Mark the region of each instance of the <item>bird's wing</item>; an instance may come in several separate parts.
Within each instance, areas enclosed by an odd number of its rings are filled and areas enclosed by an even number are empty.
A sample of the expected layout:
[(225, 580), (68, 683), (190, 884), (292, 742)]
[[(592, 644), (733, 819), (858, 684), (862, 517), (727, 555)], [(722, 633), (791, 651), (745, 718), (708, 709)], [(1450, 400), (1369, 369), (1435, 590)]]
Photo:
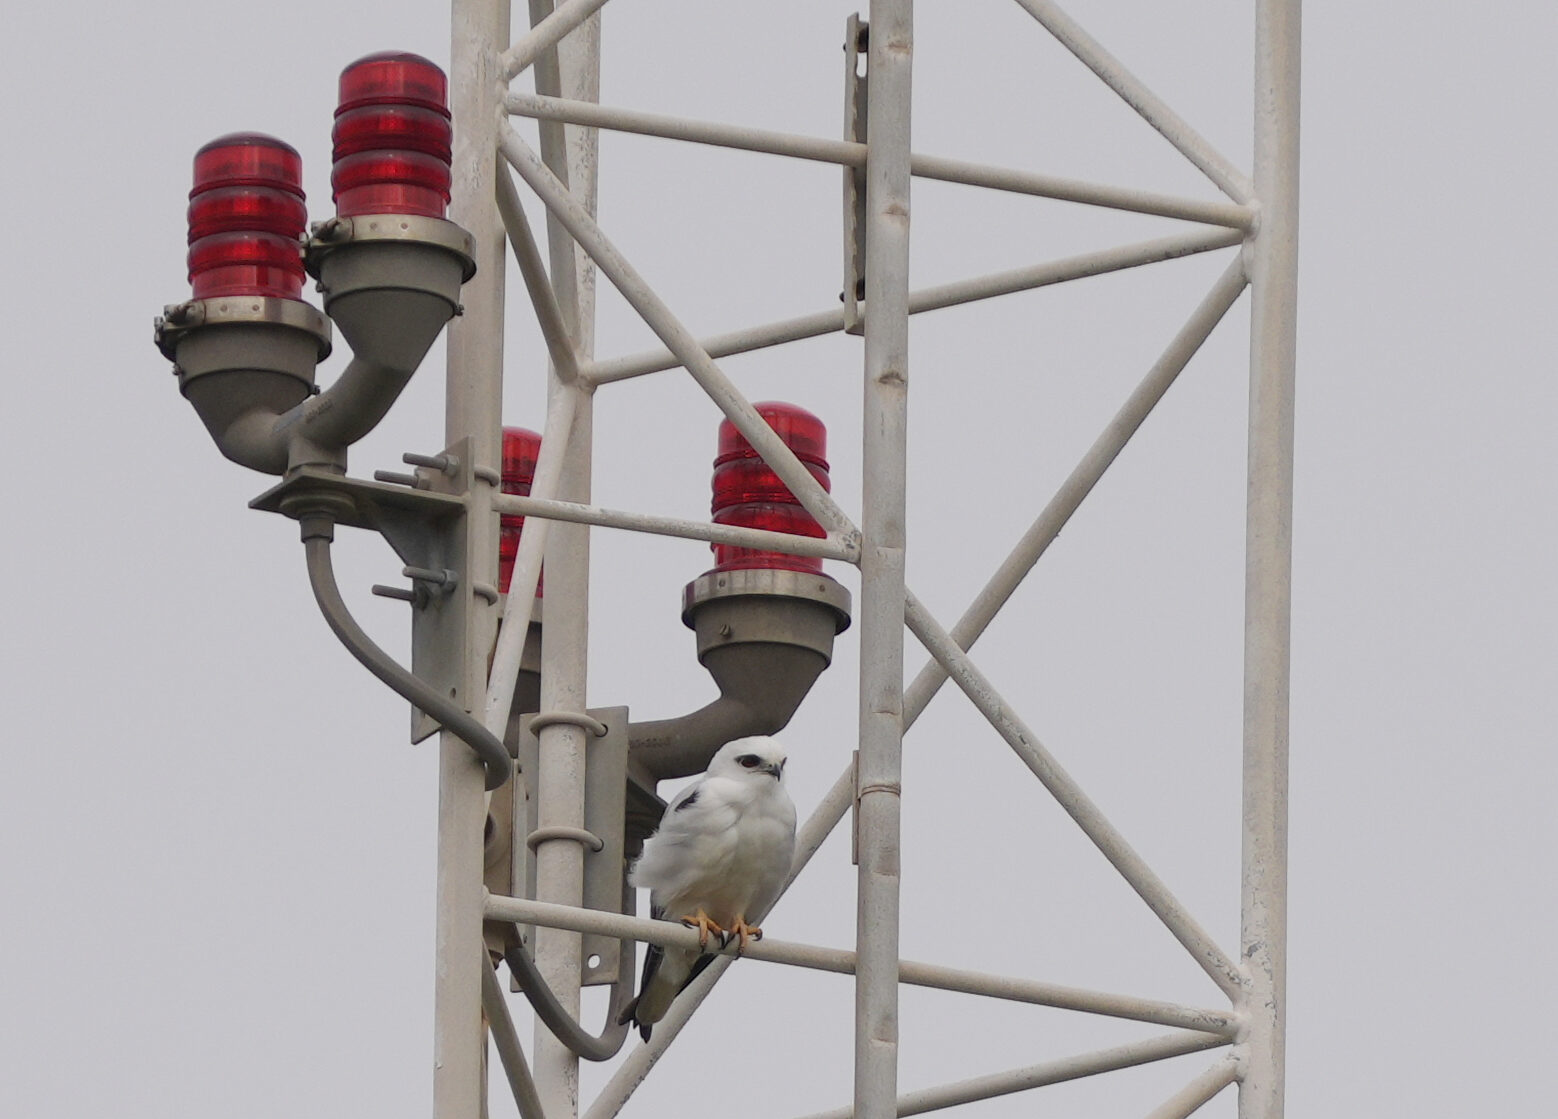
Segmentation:
[(749, 818), (745, 825), (763, 829), (765, 836), (761, 857), (752, 867), (753, 880), (751, 898), (748, 907), (748, 922), (758, 923), (765, 917), (783, 891), (793, 860), (795, 840), (795, 812), (793, 803), (783, 790), (778, 790), (778, 796), (765, 806), (760, 818)]
[(718, 779), (705, 779), (694, 784), (673, 800), (655, 834), (648, 839), (632, 874), (632, 885), (652, 889), (652, 903), (670, 909), (674, 899), (691, 899), (695, 903), (699, 887), (711, 874), (720, 849), (740, 820), (740, 812)]
[[(648, 839), (631, 875), (631, 884), (651, 890), (651, 917), (676, 919), (701, 909), (719, 912), (715, 902), (729, 909), (732, 916), (754, 922), (772, 906), (786, 881), (793, 856), (795, 817), (793, 802), (776, 784), (773, 795), (754, 800), (750, 791), (726, 778), (707, 776), (684, 789), (669, 805), (657, 831)], [(709, 954), (648, 946), (639, 994), (621, 1018), (637, 1022), (646, 1040), (675, 997), (715, 958)]]

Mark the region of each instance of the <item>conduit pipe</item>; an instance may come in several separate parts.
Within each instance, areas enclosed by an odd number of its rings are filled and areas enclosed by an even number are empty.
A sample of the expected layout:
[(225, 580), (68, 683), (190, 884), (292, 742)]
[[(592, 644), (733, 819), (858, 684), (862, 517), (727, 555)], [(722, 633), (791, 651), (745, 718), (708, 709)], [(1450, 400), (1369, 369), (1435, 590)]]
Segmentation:
[(505, 746), (474, 717), (403, 668), (373, 642), (352, 617), (341, 596), (335, 577), (330, 549), (334, 538), (335, 519), (325, 505), (328, 499), (316, 495), (306, 499), (313, 507), (286, 511), (299, 517), (310, 585), (327, 624), (351, 654), (378, 679), (457, 736), (479, 756), (486, 770), (486, 788), (490, 791), (503, 785), (512, 773), (512, 763)]
[(505, 946), (504, 957), (520, 989), (529, 1000), (537, 1016), (568, 1049), (583, 1059), (598, 1062), (609, 1060), (620, 1051), (629, 1031), (628, 1023), (618, 1024), (616, 1020), (620, 1010), (622, 984), (612, 984), (612, 997), (607, 1013), (607, 1026), (599, 1036), (589, 1034), (559, 1002), (528, 952), (515, 935)]

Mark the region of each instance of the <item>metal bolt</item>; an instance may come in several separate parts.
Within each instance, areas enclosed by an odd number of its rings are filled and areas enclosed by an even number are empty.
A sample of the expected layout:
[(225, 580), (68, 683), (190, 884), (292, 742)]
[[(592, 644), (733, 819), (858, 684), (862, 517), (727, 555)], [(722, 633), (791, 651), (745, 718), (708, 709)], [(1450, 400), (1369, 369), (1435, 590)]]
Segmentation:
[(420, 489), (425, 488), (424, 480), (415, 475), (379, 470), (374, 472), (374, 480), (385, 483), (403, 485), (411, 488)]
[(459, 580), (458, 573), (449, 568), (433, 569), (407, 565), (402, 570), (402, 575), (419, 583), (429, 584), (439, 593), (447, 593), (457, 587)]
[(430, 456), (407, 452), (402, 455), (402, 461), (406, 464), (437, 471), (452, 477), (459, 469), (459, 458), (446, 453)]

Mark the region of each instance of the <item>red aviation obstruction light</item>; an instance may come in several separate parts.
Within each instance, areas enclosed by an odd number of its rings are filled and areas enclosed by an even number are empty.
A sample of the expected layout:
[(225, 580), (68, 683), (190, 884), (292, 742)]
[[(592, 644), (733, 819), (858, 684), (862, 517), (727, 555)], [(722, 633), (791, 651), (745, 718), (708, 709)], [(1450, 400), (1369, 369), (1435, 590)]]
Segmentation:
[[(714, 463), (712, 512), (715, 523), (821, 538), (827, 535), (811, 514), (802, 507), (786, 485), (762, 459), (729, 419), (720, 422), (717, 455)], [(826, 460), (826, 430), (820, 418), (792, 404), (768, 402), (755, 405), (757, 412), (795, 454), (825, 491), (830, 489), (829, 466)], [(712, 545), (716, 561), (715, 571), (755, 569), (781, 569), (820, 574), (822, 567), (821, 557), (805, 557), (716, 543)]]
[(357, 60), (341, 72), (333, 138), (332, 189), (339, 217), (378, 213), (413, 214), (443, 219), (450, 198), (452, 126), (447, 100), (447, 78), (441, 69), (420, 55), (404, 52), (380, 52)]
[[(533, 431), (517, 427), (503, 427), (501, 489), (503, 493), (524, 496), (530, 495), (542, 437)], [(500, 516), (499, 551), (499, 591), (504, 594), (508, 593), (519, 546), (524, 520), (523, 516), (505, 515)], [(538, 578), (536, 596), (542, 595), (542, 585)]]
[(306, 218), (305, 198), (301, 183), (301, 158), (296, 150), (278, 139), (258, 133), (233, 133), (209, 142), (196, 152), (188, 212), (188, 276), (195, 300), (232, 296), (266, 296), (300, 301), (304, 274), (300, 245)]

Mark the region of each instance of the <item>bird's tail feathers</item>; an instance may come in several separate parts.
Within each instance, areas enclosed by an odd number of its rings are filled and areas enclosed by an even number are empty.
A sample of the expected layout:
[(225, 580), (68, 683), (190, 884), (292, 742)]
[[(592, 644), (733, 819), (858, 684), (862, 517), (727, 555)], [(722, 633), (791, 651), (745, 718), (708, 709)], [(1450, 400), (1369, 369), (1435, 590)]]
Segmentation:
[(623, 1010), (616, 1020), (618, 1025), (623, 1025), (631, 1022), (637, 1026), (642, 1039), (646, 1042), (650, 1039), (652, 1031), (652, 1023), (640, 1021), (637, 1016), (641, 995), (633, 998)]

